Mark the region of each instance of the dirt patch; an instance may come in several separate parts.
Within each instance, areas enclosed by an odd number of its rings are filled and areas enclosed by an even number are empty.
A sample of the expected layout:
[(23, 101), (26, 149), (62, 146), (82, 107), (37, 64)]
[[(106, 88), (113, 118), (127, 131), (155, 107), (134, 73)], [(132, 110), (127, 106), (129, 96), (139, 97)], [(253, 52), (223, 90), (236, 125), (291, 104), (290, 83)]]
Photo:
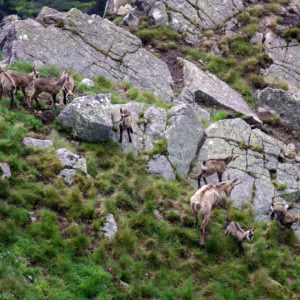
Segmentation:
[(167, 64), (171, 74), (174, 84), (174, 90), (177, 91), (181, 91), (184, 86), (183, 77), (183, 70), (181, 66), (179, 65), (177, 57), (182, 57), (182, 53), (179, 47), (177, 48), (179, 49), (173, 49), (166, 52), (162, 52), (161, 55), (160, 59), (166, 63)]

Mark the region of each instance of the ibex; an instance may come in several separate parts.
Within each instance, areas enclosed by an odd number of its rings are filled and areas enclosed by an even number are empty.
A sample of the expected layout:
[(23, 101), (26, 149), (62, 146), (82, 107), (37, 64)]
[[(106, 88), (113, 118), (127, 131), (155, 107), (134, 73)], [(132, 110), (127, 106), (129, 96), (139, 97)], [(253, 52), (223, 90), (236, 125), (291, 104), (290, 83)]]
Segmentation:
[(38, 78), (39, 76), (39, 71), (38, 73), (35, 69), (29, 74), (24, 74), (20, 72), (12, 70), (8, 70), (7, 73), (8, 75), (9, 73), (10, 77), (14, 79), (17, 89), (21, 89), (24, 98), (26, 102), (27, 100), (26, 88), (30, 86), (34, 80)]
[[(68, 78), (65, 83), (62, 90), (63, 94), (63, 102), (65, 106), (68, 102), (69, 104), (73, 98), (74, 94), (75, 86), (74, 80), (70, 74), (67, 75), (69, 75)], [(63, 76), (68, 73), (64, 70), (64, 72), (62, 73), (62, 77)]]
[(288, 207), (289, 206), (283, 203), (278, 202), (276, 203), (272, 203), (271, 206), (271, 213), (270, 215), (272, 220), (275, 218), (279, 223), (282, 227), (287, 228), (291, 228), (292, 224), (296, 222), (300, 222), (300, 216), (295, 216), (287, 211)]
[(16, 86), (15, 82), (11, 76), (1, 68), (0, 69), (0, 100), (2, 100), (3, 95), (9, 97), (10, 101), (10, 107), (13, 108), (14, 100), (14, 95), (16, 90)]
[(124, 109), (120, 108), (121, 119), (119, 120), (120, 124), (119, 125), (120, 131), (120, 135), (119, 142), (122, 143), (122, 138), (124, 129), (125, 130), (127, 130), (129, 141), (131, 143), (132, 143), (131, 134), (129, 133), (133, 133), (132, 124), (133, 120), (132, 118), (132, 114), (128, 109)]
[(203, 219), (200, 228), (200, 246), (203, 247), (205, 243), (205, 230), (208, 223), (211, 217), (212, 209), (218, 205), (221, 197), (221, 192), (224, 191), (227, 197), (229, 197), (234, 187), (241, 183), (243, 181), (238, 181), (238, 179), (230, 180), (229, 175), (227, 180), (214, 185), (212, 184), (205, 185), (201, 188), (191, 197), (190, 201), (192, 212), (194, 216), (194, 227), (198, 226), (198, 217), (199, 213), (201, 214)]
[(56, 97), (63, 87), (66, 81), (68, 80), (69, 76), (68, 74), (64, 74), (58, 81), (53, 81), (49, 79), (44, 78), (40, 78), (36, 79), (33, 83), (34, 94), (32, 96), (30, 100), (30, 106), (32, 106), (32, 101), (35, 100), (37, 105), (39, 105), (38, 100), (38, 96), (43, 92), (50, 94), (52, 97), (52, 103), (51, 108), (54, 108), (56, 101)]
[(232, 221), (227, 227), (225, 233), (225, 235), (229, 234), (234, 237), (237, 241), (239, 248), (240, 253), (244, 254), (243, 242), (247, 240), (250, 242), (253, 240), (254, 234), (254, 228), (252, 228), (246, 231), (242, 229), (239, 223)]
[(202, 177), (206, 185), (207, 183), (206, 177), (210, 176), (216, 173), (218, 174), (219, 182), (222, 182), (222, 176), (227, 166), (230, 162), (235, 160), (239, 156), (234, 156), (233, 152), (234, 150), (233, 148), (232, 150), (232, 154), (224, 158), (209, 159), (203, 162), (200, 168), (201, 168), (200, 174), (198, 176), (198, 188), (202, 187), (201, 186), (201, 179)]

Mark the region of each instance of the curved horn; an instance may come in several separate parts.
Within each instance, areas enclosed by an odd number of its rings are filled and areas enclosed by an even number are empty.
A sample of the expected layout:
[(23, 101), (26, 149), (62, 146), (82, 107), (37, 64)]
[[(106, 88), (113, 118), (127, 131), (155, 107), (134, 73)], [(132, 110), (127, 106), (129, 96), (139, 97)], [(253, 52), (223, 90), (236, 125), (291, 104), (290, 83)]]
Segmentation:
[(231, 156), (233, 156), (234, 151), (234, 147), (233, 149), (232, 147)]
[[(236, 186), (240, 184), (244, 181), (241, 180), (239, 182), (237, 182), (239, 179), (236, 178), (236, 179), (233, 181), (233, 185)], [(236, 182), (237, 182), (237, 183)]]

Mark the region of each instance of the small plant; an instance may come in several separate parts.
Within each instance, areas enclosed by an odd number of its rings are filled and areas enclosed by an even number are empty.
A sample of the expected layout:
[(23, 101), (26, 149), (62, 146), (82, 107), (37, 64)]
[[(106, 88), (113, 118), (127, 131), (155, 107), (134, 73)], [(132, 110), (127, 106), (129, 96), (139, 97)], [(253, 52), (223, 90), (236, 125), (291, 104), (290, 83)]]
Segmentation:
[(296, 39), (299, 43), (300, 41), (300, 28), (296, 27), (291, 27), (293, 28), (289, 28), (284, 31), (283, 36), (289, 43), (292, 39)]
[(123, 18), (120, 16), (116, 17), (113, 21), (113, 22), (115, 25), (119, 25), (122, 24)]
[(264, 79), (264, 76), (255, 74), (253, 74), (253, 73), (249, 75), (249, 79), (251, 83), (252, 83), (254, 87), (258, 89), (262, 89), (266, 87), (267, 84), (266, 83)]
[(150, 154), (150, 156), (153, 156), (158, 154), (167, 155), (168, 153), (167, 147), (168, 148), (167, 140), (166, 138), (162, 138), (164, 139), (157, 140), (154, 142), (154, 146)]
[(220, 112), (215, 113), (212, 118), (214, 122), (215, 122), (226, 119), (228, 115), (227, 116), (227, 112), (223, 111), (218, 111)]
[(267, 10), (273, 13), (277, 14), (281, 12), (281, 9), (279, 4), (275, 3), (271, 3), (269, 4), (268, 4), (265, 6), (266, 10)]
[(272, 182), (274, 186), (278, 191), (282, 191), (286, 190), (287, 186), (287, 185), (286, 183), (282, 183), (277, 181), (272, 181)]
[(199, 49), (196, 48), (192, 48), (186, 47), (182, 49), (183, 54), (185, 54), (187, 59), (193, 61), (198, 61), (201, 57), (201, 53)]
[(251, 147), (252, 151), (262, 153), (263, 152), (263, 148), (259, 145), (254, 145)]

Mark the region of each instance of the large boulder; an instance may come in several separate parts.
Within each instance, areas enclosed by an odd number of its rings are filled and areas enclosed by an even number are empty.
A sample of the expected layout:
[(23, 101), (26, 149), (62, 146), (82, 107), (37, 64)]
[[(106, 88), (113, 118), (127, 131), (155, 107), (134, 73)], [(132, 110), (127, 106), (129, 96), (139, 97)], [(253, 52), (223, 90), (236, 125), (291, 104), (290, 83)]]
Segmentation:
[(256, 122), (261, 122), (257, 115), (253, 112), (247, 104), (239, 93), (234, 90), (227, 84), (219, 79), (213, 74), (204, 71), (199, 68), (194, 64), (186, 60), (182, 59), (181, 60), (184, 65), (183, 68), (185, 88), (195, 95), (195, 101), (200, 102), (206, 102), (210, 104), (215, 104), (227, 108), (244, 115), (252, 117)]
[(173, 81), (168, 68), (165, 63), (146, 50), (142, 48), (141, 40), (127, 31), (117, 26), (108, 20), (95, 15), (89, 16), (76, 9), (63, 13), (49, 11), (45, 7), (38, 17), (38, 22), (32, 19), (22, 20), (12, 16), (5, 18), (1, 24), (0, 33), (0, 45), (5, 63), (12, 64), (19, 60), (31, 62), (37, 66), (52, 65), (62, 69), (71, 69), (89, 78), (102, 75), (115, 82), (128, 81), (138, 88), (147, 89), (166, 101), (171, 101), (173, 94)]
[[(233, 190), (230, 197), (235, 207), (241, 208), (248, 205), (253, 205), (253, 210), (257, 219), (265, 221), (269, 219), (268, 215), (270, 210), (270, 205), (275, 198), (282, 197), (293, 203), (300, 202), (300, 183), (297, 179), (300, 169), (300, 164), (294, 159), (289, 159), (289, 162), (284, 162), (284, 157), (287, 147), (284, 143), (264, 133), (258, 129), (251, 129), (251, 126), (241, 119), (222, 120), (207, 128), (205, 132), (207, 137), (192, 165), (190, 173), (191, 183), (196, 187), (197, 185), (196, 176), (200, 171), (200, 167), (203, 161), (212, 158), (220, 158), (228, 156), (233, 149), (238, 158), (229, 164), (226, 171), (223, 176), (225, 180), (230, 173), (231, 178), (239, 178), (243, 182)], [(219, 178), (215, 175), (208, 177), (208, 183), (217, 183)]]
[(283, 118), (289, 121), (291, 126), (296, 130), (300, 137), (300, 94), (298, 95), (279, 89), (265, 88), (265, 89), (257, 92), (255, 96), (256, 100), (259, 105), (266, 105), (274, 110)]
[(205, 133), (200, 121), (191, 106), (184, 104), (173, 107), (168, 113), (170, 116), (169, 123), (171, 124), (166, 128), (166, 133), (168, 157), (172, 165), (176, 168), (176, 172), (182, 177), (186, 177), (190, 169), (191, 163), (197, 155), (198, 148), (204, 138), (204, 133)]
[(281, 81), (288, 83), (289, 90), (295, 93), (300, 97), (300, 89), (299, 85), (300, 79), (300, 44), (297, 40), (293, 40), (290, 42), (288, 42), (282, 38), (271, 31), (266, 34), (264, 44), (266, 50), (268, 54), (272, 59), (273, 63), (268, 69), (266, 73), (267, 77), (271, 80), (278, 79)]
[(71, 131), (74, 137), (87, 142), (100, 142), (107, 141), (110, 137), (113, 124), (111, 114), (112, 114), (110, 102), (110, 94), (104, 94), (102, 95), (98, 95), (86, 96), (75, 99), (61, 111), (58, 117), (58, 121), (65, 127)]

